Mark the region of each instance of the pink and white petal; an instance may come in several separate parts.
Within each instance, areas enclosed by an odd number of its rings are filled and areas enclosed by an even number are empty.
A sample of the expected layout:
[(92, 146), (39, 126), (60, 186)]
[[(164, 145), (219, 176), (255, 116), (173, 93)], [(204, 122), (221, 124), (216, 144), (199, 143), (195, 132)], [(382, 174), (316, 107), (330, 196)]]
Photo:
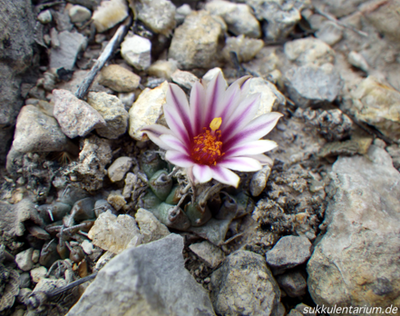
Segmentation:
[(231, 135), (227, 135), (224, 140), (224, 144), (225, 148), (230, 148), (240, 144), (259, 139), (267, 134), (274, 128), (282, 114), (277, 112), (271, 112), (266, 114), (265, 114), (258, 117), (253, 120), (246, 126), (241, 130), (235, 130)]
[(166, 99), (168, 104), (164, 107), (164, 111), (168, 112), (175, 117), (178, 122), (178, 119), (189, 133), (189, 136), (193, 136), (193, 131), (191, 130), (190, 111), (189, 104), (186, 95), (180, 87), (174, 84), (169, 84)]
[(264, 140), (260, 140), (252, 141), (238, 145), (229, 149), (225, 151), (225, 155), (228, 157), (243, 156), (247, 156), (259, 154), (269, 151), (277, 147), (278, 146), (276, 142), (269, 140)]
[(148, 125), (144, 127), (141, 131), (147, 135), (153, 142), (161, 148), (166, 149), (170, 149), (167, 144), (164, 143), (160, 138), (161, 135), (166, 134), (171, 135), (172, 131), (164, 126), (158, 124), (154, 124), (152, 125)]
[(185, 153), (188, 155), (189, 155), (189, 150), (187, 145), (183, 143), (182, 142), (182, 141), (173, 135), (165, 134), (159, 137), (161, 141), (169, 147), (169, 149)]
[(262, 166), (258, 160), (252, 158), (246, 157), (227, 157), (218, 162), (218, 166), (244, 172), (251, 172), (261, 170)]
[(269, 157), (265, 155), (261, 154), (257, 155), (253, 155), (249, 157), (256, 159), (263, 165), (270, 165), (272, 167), (274, 165), (274, 161)]
[(175, 165), (183, 168), (187, 168), (191, 167), (195, 164), (191, 158), (191, 157), (184, 153), (178, 151), (172, 150), (168, 150), (166, 153), (165, 158), (170, 162)]
[(232, 114), (240, 103), (242, 99), (241, 91), (240, 87), (242, 83), (250, 77), (246, 76), (239, 79), (232, 83), (224, 93), (223, 100), (217, 104), (216, 112), (215, 113), (215, 117), (221, 117), (223, 122), (227, 121), (227, 120)]
[(254, 117), (258, 111), (259, 108), (260, 96), (259, 94), (255, 94), (250, 96), (244, 100), (238, 105), (236, 109), (227, 120), (226, 125), (221, 126), (222, 135), (230, 135), (235, 133), (235, 131), (242, 130), (244, 126), (246, 126)]
[(206, 97), (204, 112), (206, 114), (205, 119), (205, 125), (209, 126), (207, 125), (216, 117), (216, 110), (219, 103), (222, 102), (227, 85), (225, 80), (223, 77), (222, 72), (219, 72), (217, 76), (212, 79), (207, 86)]
[(240, 178), (237, 174), (226, 168), (225, 168), (218, 165), (216, 166), (210, 166), (212, 173), (212, 177), (216, 180), (222, 183), (233, 186), (237, 188), (239, 184), (240, 180)]
[(168, 106), (164, 106), (164, 115), (167, 123), (169, 127), (172, 131), (174, 135), (180, 139), (183, 143), (187, 143), (190, 142), (189, 132), (188, 131), (186, 127), (183, 123), (181, 119), (179, 118), (179, 114), (173, 109), (168, 109), (167, 110)]
[(193, 133), (194, 131), (194, 136), (198, 135), (202, 130), (203, 127), (205, 127), (205, 114), (206, 114), (204, 110), (205, 106), (205, 99), (206, 91), (203, 85), (198, 81), (193, 85), (190, 96), (190, 117)]
[(205, 183), (211, 180), (212, 178), (212, 173), (211, 169), (208, 165), (204, 165), (196, 164), (193, 167), (193, 172), (194, 178), (198, 180), (199, 183)]

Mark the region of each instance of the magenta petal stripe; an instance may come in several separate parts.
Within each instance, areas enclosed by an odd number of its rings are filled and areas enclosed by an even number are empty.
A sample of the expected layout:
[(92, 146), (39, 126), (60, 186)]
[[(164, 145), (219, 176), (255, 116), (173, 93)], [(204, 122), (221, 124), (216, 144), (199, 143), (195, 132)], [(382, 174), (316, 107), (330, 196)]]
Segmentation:
[(216, 112), (217, 104), (222, 101), (222, 98), (225, 92), (226, 83), (221, 72), (219, 72), (217, 76), (210, 82), (207, 88), (206, 97), (206, 105), (204, 110), (206, 114), (205, 120), (205, 124), (209, 124), (215, 117)]
[(180, 119), (183, 125), (189, 133), (189, 137), (194, 137), (193, 133), (192, 126), (190, 119), (190, 111), (189, 106), (186, 95), (178, 86), (174, 84), (170, 84), (167, 93), (167, 102), (172, 105), (168, 110), (174, 109), (176, 112), (176, 119)]
[(250, 141), (259, 139), (269, 133), (275, 126), (277, 122), (282, 115), (277, 112), (272, 112), (267, 114), (262, 115), (253, 120), (245, 127), (241, 130), (231, 134), (226, 137), (224, 144), (225, 148), (230, 148), (236, 145), (244, 143)]
[(159, 137), (162, 142), (168, 146), (168, 148), (173, 150), (182, 152), (187, 154), (188, 156), (189, 154), (189, 148), (184, 144), (176, 137), (172, 135), (166, 134), (164, 134)]
[(195, 136), (200, 133), (203, 126), (205, 126), (205, 115), (204, 111), (205, 101), (205, 90), (203, 86), (200, 82), (196, 82), (193, 86), (191, 91), (190, 98), (190, 118), (193, 130)]
[(223, 139), (225, 139), (226, 135), (232, 135), (235, 131), (240, 130), (252, 120), (257, 112), (259, 107), (259, 95), (252, 95), (247, 99), (241, 102), (228, 120), (225, 126), (221, 128), (223, 135)]
[(192, 167), (194, 164), (193, 160), (186, 154), (181, 152), (172, 150), (168, 150), (166, 153), (166, 159), (172, 163), (180, 167), (185, 168)]

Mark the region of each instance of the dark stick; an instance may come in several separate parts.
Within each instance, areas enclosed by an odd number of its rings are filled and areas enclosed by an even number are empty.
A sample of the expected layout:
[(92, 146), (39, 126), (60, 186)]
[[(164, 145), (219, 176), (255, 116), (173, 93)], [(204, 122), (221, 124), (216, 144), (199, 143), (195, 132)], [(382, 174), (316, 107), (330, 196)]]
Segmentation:
[(88, 74), (79, 87), (75, 95), (77, 98), (82, 99), (86, 94), (95, 77), (105, 64), (112, 55), (116, 47), (120, 45), (121, 42), (125, 36), (131, 24), (132, 19), (129, 17), (127, 22), (121, 25), (116, 32), (112, 38), (106, 46), (101, 54)]

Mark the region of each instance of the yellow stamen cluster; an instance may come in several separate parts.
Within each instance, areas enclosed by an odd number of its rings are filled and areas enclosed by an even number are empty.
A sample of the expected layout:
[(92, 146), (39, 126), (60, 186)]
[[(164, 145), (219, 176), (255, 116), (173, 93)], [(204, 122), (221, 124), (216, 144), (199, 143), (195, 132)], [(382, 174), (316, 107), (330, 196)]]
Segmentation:
[(205, 126), (203, 129), (205, 131), (201, 133), (193, 138), (193, 144), (192, 148), (191, 153), (192, 158), (199, 164), (212, 165), (216, 165), (217, 161), (223, 155), (222, 150), (221, 152), (223, 143), (220, 141), (221, 131), (217, 129), (221, 126), (222, 122), (222, 118), (214, 118), (210, 124), (208, 130)]

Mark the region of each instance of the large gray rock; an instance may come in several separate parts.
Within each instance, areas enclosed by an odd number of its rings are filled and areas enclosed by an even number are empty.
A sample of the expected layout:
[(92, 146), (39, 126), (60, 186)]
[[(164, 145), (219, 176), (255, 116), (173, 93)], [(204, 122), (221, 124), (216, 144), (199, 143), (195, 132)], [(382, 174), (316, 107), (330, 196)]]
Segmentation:
[(65, 149), (67, 145), (67, 138), (63, 133), (55, 118), (47, 115), (41, 111), (36, 106), (30, 105), (26, 105), (21, 110), (17, 120), (13, 143), (14, 149), (21, 153), (32, 152), (40, 152), (61, 151)]
[(205, 68), (212, 68), (216, 63), (219, 50), (219, 40), (223, 33), (221, 24), (212, 16), (206, 11), (195, 11), (185, 18), (185, 22), (175, 30), (171, 43), (168, 57), (177, 61), (181, 67), (180, 69)]
[(71, 316), (78, 315), (95, 316), (110, 315), (116, 316), (121, 315), (178, 315), (214, 315), (211, 303), (207, 293), (193, 278), (185, 268), (182, 253), (184, 244), (183, 238), (176, 234), (172, 234), (160, 240), (126, 250), (111, 260), (99, 273), (94, 281), (86, 290), (82, 297), (67, 315)]
[(281, 293), (279, 287), (273, 277), (271, 272), (267, 266), (264, 259), (261, 255), (248, 251), (240, 250), (229, 255), (222, 264), (211, 276), (211, 283), (212, 287), (211, 298), (216, 312), (223, 315), (264, 315), (268, 316), (277, 312), (279, 305)]
[(6, 153), (9, 147), (14, 124), (19, 111), (23, 104), (22, 98), (20, 94), (20, 86), (23, 81), (23, 74), (29, 68), (34, 69), (32, 63), (34, 40), (34, 32), (35, 19), (32, 12), (32, 7), (30, 1), (22, 0), (9, 1), (3, 0), (0, 3), (0, 41), (2, 44), (0, 48), (0, 129), (0, 136), (2, 141), (0, 143), (0, 163), (4, 162)]
[(125, 133), (127, 129), (128, 125), (128, 113), (125, 109), (123, 103), (116, 96), (108, 94), (104, 92), (89, 92), (88, 99), (88, 103), (102, 116), (106, 123), (106, 127), (101, 127), (96, 129), (96, 132), (101, 136), (110, 139), (116, 139)]
[(53, 91), (53, 95), (54, 109), (53, 113), (58, 122), (59, 123), (64, 134), (70, 138), (74, 138), (78, 136), (84, 137), (96, 128), (101, 128), (106, 126), (106, 122), (102, 116), (92, 107), (87, 103), (77, 98), (70, 92), (66, 90), (58, 89)]
[[(329, 204), (326, 213), (325, 223), (328, 231), (316, 246), (313, 254), (307, 265), (308, 277), (308, 289), (316, 304), (328, 306), (361, 306), (376, 307), (399, 306), (400, 302), (400, 259), (398, 253), (400, 246), (400, 178), (399, 172), (393, 168), (391, 158), (385, 150), (375, 146), (371, 146), (367, 156), (340, 157), (333, 167), (331, 175), (333, 179), (332, 186), (333, 199)], [(368, 315), (361, 312), (359, 315)]]
[(333, 102), (341, 91), (341, 78), (332, 65), (328, 63), (321, 66), (317, 66), (312, 64), (290, 69), (286, 72), (286, 83), (290, 97), (298, 106), (303, 107), (308, 107), (308, 106), (326, 102)]

